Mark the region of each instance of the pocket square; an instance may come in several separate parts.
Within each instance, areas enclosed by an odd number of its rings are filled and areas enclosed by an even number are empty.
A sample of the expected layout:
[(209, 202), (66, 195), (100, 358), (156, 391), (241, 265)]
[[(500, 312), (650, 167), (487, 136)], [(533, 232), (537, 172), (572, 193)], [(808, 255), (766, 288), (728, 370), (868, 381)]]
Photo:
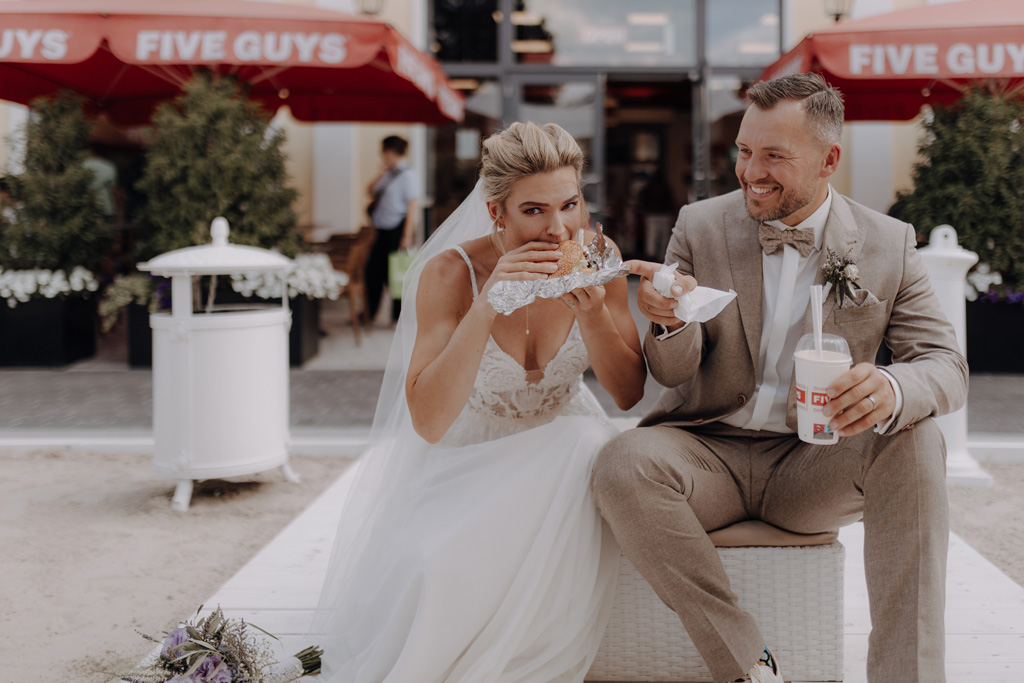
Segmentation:
[[(867, 289), (856, 289), (853, 296), (841, 307), (843, 308), (851, 306), (857, 308), (871, 305), (879, 303), (879, 299)], [(847, 305), (849, 302), (850, 306)]]

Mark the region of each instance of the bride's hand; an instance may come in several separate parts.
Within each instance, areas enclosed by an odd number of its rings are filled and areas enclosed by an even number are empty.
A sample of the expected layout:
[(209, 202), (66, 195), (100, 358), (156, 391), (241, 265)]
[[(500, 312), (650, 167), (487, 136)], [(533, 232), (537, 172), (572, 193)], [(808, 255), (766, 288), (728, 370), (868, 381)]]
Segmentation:
[(603, 309), (605, 304), (605, 287), (596, 285), (581, 287), (573, 290), (563, 295), (561, 299), (572, 311), (577, 317), (584, 316), (597, 312)]
[(535, 241), (526, 244), (502, 255), (484, 286), (481, 293), (485, 295), (496, 282), (504, 280), (532, 280), (545, 279), (557, 270), (557, 261), (562, 255), (555, 243)]

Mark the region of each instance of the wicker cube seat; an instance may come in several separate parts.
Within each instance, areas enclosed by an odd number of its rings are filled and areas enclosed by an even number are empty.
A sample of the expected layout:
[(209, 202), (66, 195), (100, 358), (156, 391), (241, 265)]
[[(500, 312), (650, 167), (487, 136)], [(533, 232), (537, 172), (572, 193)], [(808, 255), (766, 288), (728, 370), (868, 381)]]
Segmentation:
[[(741, 606), (755, 618), (770, 647), (780, 662), (787, 682), (835, 682), (843, 680), (843, 588), (844, 548), (830, 534), (812, 540), (820, 545), (780, 545), (778, 533), (768, 546), (717, 548)], [(664, 604), (627, 558), (622, 556), (611, 620), (586, 681), (654, 681), (700, 683), (713, 681), (708, 670), (675, 613)]]

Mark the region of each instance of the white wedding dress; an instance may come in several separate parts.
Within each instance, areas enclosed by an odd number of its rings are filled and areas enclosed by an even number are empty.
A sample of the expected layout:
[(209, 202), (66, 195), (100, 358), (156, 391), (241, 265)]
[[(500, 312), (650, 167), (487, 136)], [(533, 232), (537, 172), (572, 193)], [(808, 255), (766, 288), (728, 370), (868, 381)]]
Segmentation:
[(395, 551), (373, 554), (393, 558), (385, 562), (356, 563), (351, 578), (361, 597), (341, 614), (344, 652), (325, 652), (325, 678), (332, 683), (485, 683), (582, 682), (596, 653), (609, 616), (620, 554), (617, 544), (592, 503), (589, 488), (592, 463), (600, 447), (617, 432), (581, 378), (590, 361), (575, 323), (559, 351), (544, 369), (529, 373), (489, 338), (473, 390), (465, 408), (438, 445), (426, 449), (410, 490), (416, 493), (399, 532), (375, 542), (392, 546)]

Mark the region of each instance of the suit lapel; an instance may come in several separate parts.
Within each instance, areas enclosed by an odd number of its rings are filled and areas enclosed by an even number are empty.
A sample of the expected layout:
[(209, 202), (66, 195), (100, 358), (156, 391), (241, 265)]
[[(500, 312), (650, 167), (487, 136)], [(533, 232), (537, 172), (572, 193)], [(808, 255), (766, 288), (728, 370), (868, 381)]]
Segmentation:
[[(863, 246), (864, 228), (857, 225), (849, 208), (846, 198), (833, 191), (831, 207), (824, 231), (822, 249), (818, 255), (819, 267), (816, 273), (814, 284), (825, 284), (824, 275), (820, 267), (824, 262), (829, 249), (841, 256), (846, 256), (857, 262)], [(822, 317), (824, 326), (828, 325), (828, 321), (836, 305), (834, 286), (823, 303)], [(812, 332), (812, 317), (809, 305), (803, 320), (803, 333)]]
[(758, 222), (748, 216), (744, 207), (742, 193), (740, 199), (723, 215), (731, 273), (736, 292), (743, 327), (755, 372), (757, 372), (762, 328), (763, 268), (760, 244), (758, 238)]

